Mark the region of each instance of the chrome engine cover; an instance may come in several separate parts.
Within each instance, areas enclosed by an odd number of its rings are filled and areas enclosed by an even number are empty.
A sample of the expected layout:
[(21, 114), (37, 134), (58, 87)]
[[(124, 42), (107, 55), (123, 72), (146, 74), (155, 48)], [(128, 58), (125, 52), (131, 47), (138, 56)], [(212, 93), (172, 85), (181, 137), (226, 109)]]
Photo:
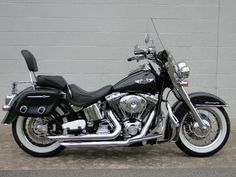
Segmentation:
[[(147, 102), (143, 97), (135, 95), (127, 95), (120, 99), (119, 105), (120, 109), (124, 112), (123, 113), (135, 114), (133, 113), (139, 113), (141, 114), (145, 109), (147, 105)], [(126, 115), (127, 117), (127, 114)]]
[(155, 96), (153, 95), (139, 94), (137, 95), (126, 95), (121, 98), (120, 97), (119, 104), (118, 104), (123, 116), (122, 120), (124, 121), (124, 130), (126, 138), (132, 137), (137, 135), (141, 132), (142, 128), (146, 121), (143, 115), (149, 103), (150, 104), (155, 104), (157, 103), (157, 99), (156, 98), (154, 99)]
[(132, 123), (128, 121), (124, 123), (125, 127), (125, 131), (126, 137), (138, 135), (137, 134), (141, 131), (142, 127), (142, 123), (138, 121)]

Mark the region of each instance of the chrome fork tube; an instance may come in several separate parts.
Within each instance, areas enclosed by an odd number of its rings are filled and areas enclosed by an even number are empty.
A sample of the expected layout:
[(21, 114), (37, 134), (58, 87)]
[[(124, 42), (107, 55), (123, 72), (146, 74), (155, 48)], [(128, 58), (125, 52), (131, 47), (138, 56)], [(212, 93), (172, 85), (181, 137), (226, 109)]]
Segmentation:
[(190, 109), (194, 116), (194, 118), (198, 123), (200, 127), (204, 128), (205, 126), (205, 125), (202, 119), (194, 106), (191, 101), (188, 95), (183, 87), (184, 86), (180, 86), (178, 89), (179, 93), (187, 105)]
[(178, 83), (174, 75), (175, 75), (175, 71), (173, 63), (174, 59), (174, 58), (167, 50), (168, 56), (168, 61), (169, 67), (168, 65), (168, 70), (167, 70), (172, 82), (173, 86), (175, 87), (177, 91), (183, 99), (187, 105), (190, 109), (190, 110), (193, 114), (194, 119), (198, 122), (198, 125), (202, 128), (206, 128), (205, 124), (204, 123), (199, 114), (192, 103), (188, 95), (183, 87), (183, 86), (180, 85), (180, 83)]

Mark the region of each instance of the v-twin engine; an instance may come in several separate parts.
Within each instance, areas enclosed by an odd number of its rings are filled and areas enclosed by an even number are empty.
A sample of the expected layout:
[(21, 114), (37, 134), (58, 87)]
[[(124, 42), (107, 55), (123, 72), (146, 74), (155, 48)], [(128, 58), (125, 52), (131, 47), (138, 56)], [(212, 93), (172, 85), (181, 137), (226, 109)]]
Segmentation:
[(140, 117), (144, 111), (147, 105), (147, 102), (143, 97), (134, 95), (127, 95), (129, 96), (125, 96), (120, 99), (120, 104), (119, 102), (120, 108), (125, 118), (130, 118), (135, 116), (135, 118), (140, 118)]
[(135, 95), (128, 95), (126, 96), (125, 96), (120, 99), (119, 106), (124, 117), (124, 126), (125, 136), (128, 137), (137, 135), (141, 130), (142, 128), (142, 122), (141, 117), (147, 105), (147, 102), (143, 97)]
[(127, 138), (132, 137), (138, 134), (142, 131), (143, 126), (146, 122), (147, 121), (145, 118), (155, 106), (158, 100), (154, 95), (140, 94), (117, 93), (116, 93), (114, 93), (106, 97), (106, 99), (108, 103), (113, 109), (123, 123), (124, 125), (123, 129)]
[[(71, 122), (64, 123), (63, 128), (67, 130), (75, 130), (77, 126), (81, 131), (76, 135), (70, 134), (58, 136), (50, 136), (48, 138), (63, 141), (78, 141), (85, 140), (90, 141), (109, 140), (113, 140), (119, 136), (125, 139), (135, 137), (141, 134), (141, 133), (149, 120), (148, 116), (149, 117), (155, 106), (157, 101), (153, 95), (136, 94), (138, 95), (123, 93), (115, 94), (111, 94), (112, 98), (107, 97), (106, 99), (108, 105), (104, 106), (102, 102), (96, 103), (84, 109), (85, 119), (76, 120)], [(112, 109), (108, 108), (109, 105)]]

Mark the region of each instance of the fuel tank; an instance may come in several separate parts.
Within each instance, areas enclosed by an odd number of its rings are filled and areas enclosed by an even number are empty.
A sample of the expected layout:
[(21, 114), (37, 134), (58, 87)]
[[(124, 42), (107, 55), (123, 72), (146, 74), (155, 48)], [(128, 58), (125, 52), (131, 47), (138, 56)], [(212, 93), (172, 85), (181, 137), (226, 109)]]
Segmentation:
[(144, 71), (143, 70), (129, 74), (126, 78), (123, 79), (113, 86), (113, 90), (119, 92), (133, 92), (150, 93), (157, 93), (159, 90), (161, 86), (161, 82), (159, 81), (158, 77), (155, 77), (155, 74), (150, 70)]

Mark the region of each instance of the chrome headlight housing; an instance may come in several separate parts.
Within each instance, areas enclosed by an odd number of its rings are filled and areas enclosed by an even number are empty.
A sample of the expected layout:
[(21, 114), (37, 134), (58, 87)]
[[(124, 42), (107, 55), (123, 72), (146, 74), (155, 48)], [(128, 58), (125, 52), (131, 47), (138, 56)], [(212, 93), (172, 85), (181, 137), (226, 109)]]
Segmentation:
[(182, 81), (188, 78), (189, 76), (190, 70), (188, 66), (185, 64), (187, 63), (181, 62), (175, 65), (175, 71), (178, 78), (178, 80)]

